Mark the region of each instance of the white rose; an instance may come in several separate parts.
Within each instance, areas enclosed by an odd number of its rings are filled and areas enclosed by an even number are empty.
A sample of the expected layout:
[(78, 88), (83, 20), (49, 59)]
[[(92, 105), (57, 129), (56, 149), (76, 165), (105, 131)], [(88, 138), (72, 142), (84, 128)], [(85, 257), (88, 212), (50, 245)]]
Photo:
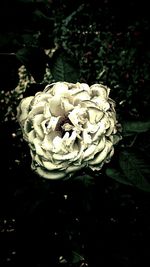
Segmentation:
[(119, 135), (117, 135), (117, 123), (115, 109), (115, 103), (109, 97), (110, 88), (100, 84), (95, 84), (89, 87), (86, 83), (76, 83), (58, 82), (46, 86), (43, 92), (38, 92), (33, 96), (25, 98), (21, 101), (17, 109), (17, 117), (23, 132), (24, 139), (29, 143), (32, 159), (32, 168), (42, 177), (50, 179), (56, 179), (63, 178), (85, 167), (89, 167), (93, 170), (100, 170), (103, 164), (109, 161), (114, 152), (114, 145), (119, 139)]

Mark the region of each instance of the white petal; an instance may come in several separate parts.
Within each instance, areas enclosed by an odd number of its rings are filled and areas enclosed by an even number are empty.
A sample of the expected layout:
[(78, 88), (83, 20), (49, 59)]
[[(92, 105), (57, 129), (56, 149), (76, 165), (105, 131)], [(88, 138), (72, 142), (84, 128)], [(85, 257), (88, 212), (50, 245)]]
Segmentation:
[(115, 124), (113, 119), (111, 118), (109, 118), (109, 121), (110, 125), (107, 131), (106, 132), (106, 136), (109, 136), (113, 133), (114, 129), (114, 124)]
[(45, 134), (49, 134), (51, 131), (55, 131), (56, 130), (57, 132), (57, 128), (59, 128), (58, 126), (60, 119), (59, 115), (58, 117), (52, 117), (49, 119), (44, 120), (41, 124), (41, 126), (43, 130), (43, 131)]
[(33, 144), (34, 142), (35, 137), (36, 139), (36, 135), (34, 130), (33, 130), (29, 132), (27, 136), (28, 138), (28, 142)]
[(83, 90), (81, 92), (74, 94), (73, 99), (73, 104), (76, 105), (81, 102), (85, 100), (90, 100), (90, 96), (88, 92)]
[(68, 87), (66, 83), (61, 82), (57, 82), (53, 87), (53, 95), (58, 95), (59, 97), (59, 95), (63, 96), (67, 96), (68, 94)]
[(63, 171), (48, 171), (45, 169), (41, 167), (35, 167), (35, 173), (36, 171), (38, 175), (44, 178), (49, 179), (55, 180), (57, 179), (61, 179), (65, 177), (66, 175), (67, 174)]
[(50, 132), (50, 133), (45, 135), (44, 139), (41, 146), (42, 146), (42, 148), (50, 152), (53, 150), (53, 140), (58, 136), (59, 136), (60, 133), (58, 132)]
[(50, 105), (49, 103), (45, 103), (43, 117), (44, 115), (44, 118), (48, 119), (46, 118), (51, 118)]
[(76, 143), (77, 147), (78, 153), (76, 157), (74, 157), (74, 165), (76, 163), (81, 164), (83, 157), (83, 152), (86, 148), (87, 146), (84, 145), (82, 141), (82, 145), (79, 139), (78, 143)]
[(44, 161), (43, 159), (42, 164), (43, 162), (43, 167), (47, 169), (48, 170), (53, 171), (54, 170), (58, 170), (63, 168), (64, 169), (64, 167), (62, 165), (62, 164), (57, 165), (49, 161)]
[(74, 126), (78, 125), (78, 121), (77, 114), (76, 110), (74, 110), (70, 112), (68, 116), (69, 119)]
[(89, 119), (90, 123), (94, 124), (100, 121), (103, 116), (104, 113), (98, 109), (94, 107), (93, 109), (93, 107), (91, 108), (92, 107), (88, 108)]
[(23, 99), (22, 99), (18, 107), (17, 108), (17, 117), (19, 122), (21, 122), (25, 120), (27, 118), (29, 111), (30, 104), (34, 97), (32, 96), (28, 97), (27, 97)]
[(35, 157), (31, 152), (31, 155), (33, 159), (37, 164), (42, 165), (42, 160), (40, 156), (36, 154)]
[(52, 95), (53, 91), (53, 86), (57, 83), (53, 83), (49, 84), (45, 87), (44, 92), (44, 93), (49, 94), (52, 96), (53, 94)]
[(37, 114), (33, 119), (33, 127), (38, 136), (42, 139), (44, 138), (44, 135), (43, 130), (41, 126), (41, 123), (43, 120), (44, 119), (43, 114)]
[(106, 159), (106, 163), (110, 162), (111, 157), (114, 155), (114, 147), (112, 147)]
[(68, 117), (71, 122), (75, 127), (79, 127), (80, 130), (81, 126), (80, 124), (84, 124), (87, 120), (87, 112), (85, 108), (80, 108), (82, 107), (78, 106), (76, 107), (69, 113)]
[(61, 97), (62, 96), (58, 95), (53, 97), (49, 100), (50, 111), (53, 116), (62, 116), (66, 113), (65, 112), (61, 106)]
[(57, 136), (53, 139), (53, 143), (52, 141), (53, 146), (52, 150), (54, 153), (58, 153), (58, 152), (62, 151), (62, 145), (63, 141), (61, 137)]
[(69, 91), (72, 96), (74, 97), (74, 95), (79, 94), (79, 93), (84, 91), (84, 89), (76, 84), (73, 84), (73, 85)]
[(109, 116), (108, 118), (107, 112), (102, 119), (101, 118), (100, 124), (104, 126), (105, 129), (108, 129), (110, 125)]
[(93, 134), (97, 132), (99, 128), (99, 125), (97, 124), (91, 124), (88, 120), (85, 125), (85, 130), (89, 133)]
[(105, 134), (106, 131), (105, 126), (104, 124), (100, 122), (99, 125), (99, 127), (97, 131), (93, 136), (92, 140), (93, 142), (97, 140), (104, 134)]
[(105, 147), (94, 159), (89, 161), (89, 165), (95, 165), (99, 164), (103, 162), (103, 159), (104, 161), (110, 151), (112, 147), (112, 143), (110, 141), (106, 141), (106, 143)]
[(41, 124), (42, 129), (43, 129), (44, 134), (47, 134), (48, 133), (47, 126), (49, 122), (49, 119), (45, 119), (47, 120), (43, 120)]
[(35, 138), (33, 142), (35, 147), (36, 153), (40, 156), (42, 156), (46, 158), (46, 156), (45, 152), (42, 147), (41, 145), (41, 141), (40, 143), (39, 139)]
[(90, 145), (84, 152), (83, 155), (83, 159), (87, 158), (85, 159), (88, 160), (89, 160), (92, 155), (92, 159), (93, 158), (95, 153), (94, 154), (96, 147), (96, 145), (92, 145), (94, 144)]
[(32, 106), (32, 110), (29, 112), (28, 117), (30, 119), (32, 119), (35, 115), (39, 114), (43, 114), (44, 109), (44, 105), (37, 105), (39, 106), (34, 106), (34, 109)]
[(110, 90), (109, 88), (101, 84), (95, 84), (90, 87), (90, 88), (92, 92), (93, 97), (94, 96), (98, 96), (104, 99), (108, 98), (108, 97)]
[(47, 102), (49, 98), (53, 97), (51, 95), (51, 94), (43, 92), (37, 92), (35, 95), (35, 96), (32, 102), (32, 106), (36, 106), (40, 104), (40, 103), (44, 103), (43, 104)]
[(88, 145), (86, 144), (91, 144), (92, 142), (91, 135), (89, 134), (88, 133), (86, 129), (84, 129), (82, 133), (83, 143), (83, 144)]
[(81, 107), (87, 108), (91, 108), (89, 107), (94, 108), (95, 108), (95, 107), (100, 110), (99, 106), (94, 102), (90, 100), (84, 100), (80, 103)]
[(46, 135), (43, 141), (41, 146), (44, 150), (51, 151), (52, 151), (53, 145), (52, 147), (52, 142), (51, 142), (48, 140), (47, 139), (48, 135)]
[(91, 90), (90, 89), (89, 85), (85, 83), (82, 83), (80, 84), (81, 88), (82, 88), (89, 93), (90, 93)]
[(72, 110), (73, 110), (74, 106), (68, 101), (70, 100), (66, 98), (62, 98), (61, 101), (61, 107), (65, 112), (66, 113), (67, 113)]
[(56, 117), (51, 117), (49, 123), (47, 127), (47, 129), (52, 129), (50, 130), (55, 131), (58, 125), (61, 118), (60, 116)]
[(65, 144), (66, 142), (67, 147), (71, 147), (69, 148), (72, 149), (72, 145), (73, 147), (75, 141), (77, 137), (77, 133), (74, 131), (73, 131), (70, 136), (71, 137), (66, 138)]
[(93, 100), (92, 101), (96, 103), (102, 111), (106, 111), (109, 110), (110, 106), (109, 102), (104, 99), (103, 99), (100, 97), (95, 97), (91, 99)]
[(97, 153), (98, 152), (102, 151), (104, 148), (106, 144), (106, 140), (105, 136), (102, 136), (98, 144), (97, 144), (95, 152)]
[(61, 161), (68, 160), (72, 160), (73, 162), (74, 158), (75, 156), (76, 158), (78, 151), (73, 151), (73, 152), (66, 154), (53, 154), (53, 158), (57, 160), (63, 160)]

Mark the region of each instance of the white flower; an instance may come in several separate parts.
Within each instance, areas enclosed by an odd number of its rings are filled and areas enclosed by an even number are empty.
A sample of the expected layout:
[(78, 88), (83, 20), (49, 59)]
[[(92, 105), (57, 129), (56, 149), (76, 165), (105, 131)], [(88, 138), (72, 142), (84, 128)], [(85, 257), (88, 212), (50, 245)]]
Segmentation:
[(17, 117), (22, 129), (24, 139), (29, 143), (32, 159), (32, 168), (42, 177), (50, 179), (57, 179), (65, 177), (84, 167), (88, 167), (94, 170), (100, 170), (104, 163), (109, 161), (114, 152), (114, 145), (120, 138), (117, 132), (118, 124), (116, 119), (115, 104), (113, 100), (109, 98), (110, 88), (100, 84), (95, 84), (89, 87), (86, 83), (76, 83), (58, 82), (47, 86), (46, 87), (43, 92), (39, 92), (32, 96), (23, 99), (20, 103), (17, 109), (18, 114)]

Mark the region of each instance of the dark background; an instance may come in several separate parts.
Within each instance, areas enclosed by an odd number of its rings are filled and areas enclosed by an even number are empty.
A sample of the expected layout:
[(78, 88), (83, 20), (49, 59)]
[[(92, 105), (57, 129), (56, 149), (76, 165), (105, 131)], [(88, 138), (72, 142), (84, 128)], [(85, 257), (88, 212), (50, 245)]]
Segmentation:
[[(149, 119), (150, 81), (149, 67), (150, 55), (149, 35), (150, 31), (149, 10), (147, 1), (88, 1), (44, 1), (19, 0), (11, 1), (6, 0), (0, 2), (0, 126), (1, 169), (0, 182), (0, 266), (30, 266), (34, 267), (63, 266), (89, 266), (93, 267), (102, 266), (136, 267), (149, 265), (150, 211), (149, 167), (150, 153), (149, 131), (150, 127)], [(116, 152), (109, 166), (104, 166), (101, 172), (79, 173), (72, 180), (64, 181), (48, 181), (36, 176), (30, 169), (31, 160), (28, 145), (24, 142), (16, 117), (16, 109), (22, 97), (31, 95), (40, 90), (49, 82), (65, 80), (71, 82), (80, 81), (90, 83), (101, 82), (111, 87), (111, 95), (117, 104), (116, 108), (119, 120), (123, 126), (123, 138), (116, 148)], [(34, 77), (34, 83), (29, 82), (23, 93), (15, 90), (19, 81), (18, 70), (22, 64), (26, 66), (28, 77)], [(52, 57), (48, 57), (46, 51), (53, 49), (57, 43), (57, 48)], [(46, 67), (49, 71), (49, 76), (45, 81), (44, 76)]]

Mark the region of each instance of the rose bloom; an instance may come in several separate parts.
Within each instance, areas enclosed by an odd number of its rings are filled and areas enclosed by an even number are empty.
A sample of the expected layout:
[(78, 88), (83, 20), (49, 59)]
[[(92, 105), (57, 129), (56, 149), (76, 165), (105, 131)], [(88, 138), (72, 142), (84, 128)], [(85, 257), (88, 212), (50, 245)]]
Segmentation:
[(116, 119), (115, 104), (113, 100), (109, 97), (110, 89), (102, 84), (94, 84), (91, 86), (85, 83), (77, 83), (57, 82), (46, 86), (43, 92), (38, 92), (33, 96), (23, 98), (17, 109), (17, 117), (22, 130), (24, 139), (28, 142), (30, 148), (32, 160), (32, 169), (38, 174), (44, 178), (55, 179), (70, 177), (73, 173), (85, 167), (88, 167), (93, 170), (100, 170), (105, 162), (108, 162), (114, 153), (114, 144), (117, 143), (120, 138), (118, 131), (119, 126)]

